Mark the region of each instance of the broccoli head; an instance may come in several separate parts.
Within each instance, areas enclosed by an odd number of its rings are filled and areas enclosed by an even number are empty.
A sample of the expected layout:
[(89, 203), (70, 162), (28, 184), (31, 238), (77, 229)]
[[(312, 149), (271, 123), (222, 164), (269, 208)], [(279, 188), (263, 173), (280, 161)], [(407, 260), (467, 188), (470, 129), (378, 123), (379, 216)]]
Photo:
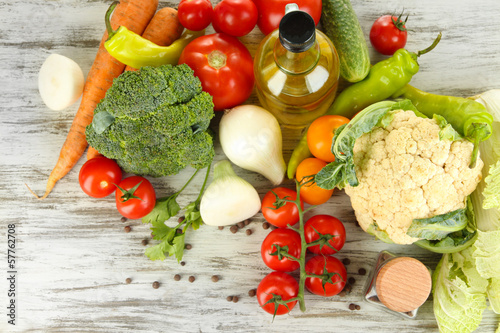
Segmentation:
[(93, 121), (86, 129), (86, 138), (88, 143), (106, 157), (116, 160), (125, 172), (156, 177), (175, 174), (189, 165), (197, 169), (210, 165), (214, 155), (213, 138), (209, 127), (210, 121), (214, 116), (212, 96), (202, 90), (201, 83), (186, 64), (174, 66), (166, 65), (158, 67), (144, 67), (137, 71), (126, 71), (117, 78), (95, 109)]

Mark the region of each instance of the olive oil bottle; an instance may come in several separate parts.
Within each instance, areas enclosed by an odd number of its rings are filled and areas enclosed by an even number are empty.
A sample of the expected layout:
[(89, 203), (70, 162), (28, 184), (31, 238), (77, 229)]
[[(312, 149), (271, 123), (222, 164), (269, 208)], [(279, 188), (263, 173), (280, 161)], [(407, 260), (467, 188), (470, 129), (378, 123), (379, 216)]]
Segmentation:
[(271, 112), (283, 126), (291, 128), (301, 128), (306, 126), (315, 119), (325, 113), (334, 100), (338, 85), (339, 75), (339, 60), (336, 50), (329, 38), (315, 27), (314, 19), (307, 13), (300, 10), (296, 4), (289, 4), (277, 30), (266, 36), (258, 47), (254, 60), (254, 70), (256, 81), (256, 92), (262, 107)]

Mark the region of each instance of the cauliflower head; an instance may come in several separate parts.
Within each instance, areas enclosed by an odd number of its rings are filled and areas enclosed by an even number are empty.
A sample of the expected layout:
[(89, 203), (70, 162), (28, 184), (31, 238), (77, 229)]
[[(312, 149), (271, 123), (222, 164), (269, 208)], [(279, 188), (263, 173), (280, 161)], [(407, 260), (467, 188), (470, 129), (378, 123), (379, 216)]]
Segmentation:
[(419, 117), (412, 111), (395, 110), (391, 112), (392, 121), (385, 126), (376, 126), (369, 132), (362, 135), (354, 142), (353, 155), (356, 175), (359, 182), (358, 186), (345, 185), (345, 191), (349, 196), (357, 219), (361, 227), (366, 231), (375, 225), (378, 230), (385, 231), (393, 242), (399, 244), (410, 244), (420, 239), (407, 236), (407, 231), (414, 219), (428, 218), (455, 210), (465, 208), (467, 196), (472, 193), (481, 179), (482, 161), (479, 157), (474, 168), (469, 168), (473, 144), (465, 139), (451, 140), (440, 138), (441, 127), (435, 119)]

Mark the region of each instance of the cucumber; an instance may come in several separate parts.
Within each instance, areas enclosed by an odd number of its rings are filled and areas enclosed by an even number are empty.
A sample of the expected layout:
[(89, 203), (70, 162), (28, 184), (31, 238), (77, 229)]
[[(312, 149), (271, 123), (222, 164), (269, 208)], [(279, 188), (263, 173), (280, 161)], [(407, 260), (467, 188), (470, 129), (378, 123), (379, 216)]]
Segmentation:
[(370, 61), (367, 43), (364, 37), (360, 24), (351, 4), (350, 0), (322, 0), (322, 9), (321, 24), (325, 33), (332, 41), (337, 51), (340, 61), (340, 75), (346, 80), (350, 82), (358, 82), (365, 78), (368, 74), (370, 67)]

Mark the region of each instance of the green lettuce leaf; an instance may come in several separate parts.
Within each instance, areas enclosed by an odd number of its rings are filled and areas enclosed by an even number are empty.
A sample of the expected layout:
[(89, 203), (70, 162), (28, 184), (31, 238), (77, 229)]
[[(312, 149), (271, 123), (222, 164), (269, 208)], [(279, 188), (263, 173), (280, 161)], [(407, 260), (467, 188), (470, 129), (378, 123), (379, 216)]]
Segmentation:
[(500, 209), (500, 160), (495, 163), (495, 164), (490, 166), (489, 173), (485, 179), (485, 187), (482, 193), (484, 198), (482, 207), (485, 209), (495, 208)]
[(473, 255), (475, 260), (475, 264), (478, 272), (483, 278), (500, 278), (500, 230), (483, 232), (479, 230), (477, 239), (473, 246)]
[[(473, 265), (469, 249), (462, 252), (443, 255), (433, 275), (433, 310), (441, 333), (469, 333), (477, 329), (482, 319), (482, 315), (487, 306), (486, 302), (485, 289), (485, 280), (481, 278), (478, 274), (474, 275), (472, 270), (468, 267)], [(474, 281), (474, 284), (470, 284), (469, 281)]]

